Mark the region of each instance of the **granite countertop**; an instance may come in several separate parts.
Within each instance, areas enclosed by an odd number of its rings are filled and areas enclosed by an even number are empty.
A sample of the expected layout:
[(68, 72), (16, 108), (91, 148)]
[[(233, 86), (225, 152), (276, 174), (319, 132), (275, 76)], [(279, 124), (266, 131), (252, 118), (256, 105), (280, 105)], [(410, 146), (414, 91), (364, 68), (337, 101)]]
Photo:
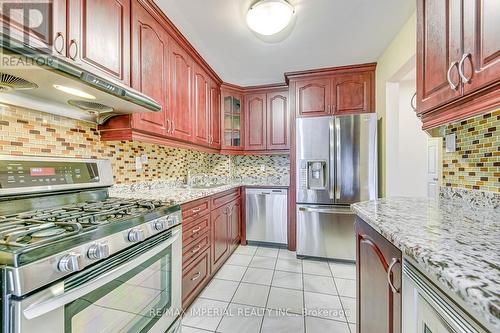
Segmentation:
[(423, 198), (407, 198), (397, 197), (353, 204), (352, 209), (355, 213), (401, 250), (403, 254), (413, 259), (417, 264), (420, 270), (438, 283), (444, 292), (459, 300), (472, 316), (492, 329), (500, 329), (500, 207), (497, 202), (480, 205), (449, 197), (436, 200)]
[(153, 182), (144, 182), (127, 185), (116, 185), (110, 188), (109, 193), (110, 197), (115, 197), (159, 200), (167, 202), (168, 201), (177, 204), (181, 204), (217, 194), (235, 188), (243, 186), (250, 187), (272, 187), (281, 188), (290, 186), (287, 182), (279, 181), (272, 182), (262, 179), (263, 180), (232, 181), (226, 184), (210, 188), (203, 189), (197, 188), (191, 188), (177, 184), (159, 181)]

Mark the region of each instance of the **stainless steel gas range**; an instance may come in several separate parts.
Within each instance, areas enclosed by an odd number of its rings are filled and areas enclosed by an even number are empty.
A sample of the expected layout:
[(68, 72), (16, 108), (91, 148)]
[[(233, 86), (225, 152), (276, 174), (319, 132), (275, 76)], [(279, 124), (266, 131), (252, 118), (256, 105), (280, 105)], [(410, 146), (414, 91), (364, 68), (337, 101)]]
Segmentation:
[(179, 206), (157, 201), (110, 198), (107, 190), (112, 184), (112, 173), (109, 161), (50, 158), (0, 156), (0, 253), (2, 332), (16, 333), (122, 332), (175, 332), (180, 325), (182, 240), (181, 233), (181, 212)]

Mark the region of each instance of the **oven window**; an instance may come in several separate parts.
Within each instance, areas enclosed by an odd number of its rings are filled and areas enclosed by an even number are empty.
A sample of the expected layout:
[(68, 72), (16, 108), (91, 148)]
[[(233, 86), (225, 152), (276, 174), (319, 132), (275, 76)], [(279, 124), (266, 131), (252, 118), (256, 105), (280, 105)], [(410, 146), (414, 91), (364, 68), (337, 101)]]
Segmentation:
[(117, 332), (147, 332), (167, 309), (171, 308), (172, 292), (171, 277), (172, 259), (172, 246), (139, 266), (100, 288), (65, 306), (65, 333), (102, 332), (112, 333)]

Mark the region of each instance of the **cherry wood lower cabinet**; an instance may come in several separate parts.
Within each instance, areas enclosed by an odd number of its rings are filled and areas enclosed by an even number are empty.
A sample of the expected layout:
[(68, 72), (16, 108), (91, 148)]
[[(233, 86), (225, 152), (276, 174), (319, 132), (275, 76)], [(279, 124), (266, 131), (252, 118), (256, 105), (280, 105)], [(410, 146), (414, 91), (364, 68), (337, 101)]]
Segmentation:
[(401, 293), (402, 273), (401, 266), (403, 253), (360, 218), (356, 218), (357, 268), (357, 333), (401, 333), (402, 301)]
[(182, 205), (183, 227), (183, 252), (182, 297), (183, 309), (187, 308), (206, 285), (235, 249), (240, 241), (242, 221), (241, 210), (241, 192), (238, 188)]

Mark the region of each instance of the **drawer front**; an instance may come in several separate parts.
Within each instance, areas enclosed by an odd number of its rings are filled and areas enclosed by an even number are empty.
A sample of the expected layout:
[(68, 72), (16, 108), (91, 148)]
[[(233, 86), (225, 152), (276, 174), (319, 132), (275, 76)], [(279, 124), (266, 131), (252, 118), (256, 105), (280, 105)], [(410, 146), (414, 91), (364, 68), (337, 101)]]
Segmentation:
[(210, 249), (207, 249), (199, 256), (197, 260), (185, 268), (183, 269), (182, 286), (182, 295), (183, 307), (186, 308), (190, 303), (197, 295), (208, 281), (210, 278)]
[(198, 218), (210, 213), (210, 198), (205, 198), (200, 200), (195, 201), (184, 204), (181, 206), (182, 212), (183, 223), (186, 224), (191, 222)]
[(200, 218), (188, 224), (183, 227), (183, 246), (188, 244), (199, 239), (202, 235), (210, 230), (210, 214)]
[(238, 188), (223, 193), (219, 195), (215, 196), (212, 197), (212, 209), (215, 209), (228, 203), (236, 199), (240, 196), (240, 188)]
[(192, 259), (196, 258), (196, 257), (210, 246), (210, 233), (208, 232), (203, 235), (196, 241), (186, 246), (183, 246), (183, 266), (185, 266), (189, 264)]

